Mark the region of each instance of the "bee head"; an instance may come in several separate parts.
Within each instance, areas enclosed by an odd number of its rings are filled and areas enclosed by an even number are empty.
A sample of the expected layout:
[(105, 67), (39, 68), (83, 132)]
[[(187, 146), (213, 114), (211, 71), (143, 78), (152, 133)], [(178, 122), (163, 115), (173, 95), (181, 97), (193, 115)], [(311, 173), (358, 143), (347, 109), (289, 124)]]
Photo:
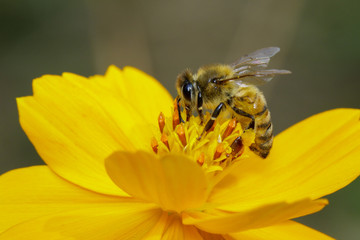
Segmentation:
[(190, 106), (192, 106), (194, 104), (195, 98), (195, 88), (193, 84), (193, 77), (192, 73), (188, 70), (185, 70), (184, 72), (177, 76), (176, 86), (178, 93), (178, 94), (185, 103), (185, 105)]

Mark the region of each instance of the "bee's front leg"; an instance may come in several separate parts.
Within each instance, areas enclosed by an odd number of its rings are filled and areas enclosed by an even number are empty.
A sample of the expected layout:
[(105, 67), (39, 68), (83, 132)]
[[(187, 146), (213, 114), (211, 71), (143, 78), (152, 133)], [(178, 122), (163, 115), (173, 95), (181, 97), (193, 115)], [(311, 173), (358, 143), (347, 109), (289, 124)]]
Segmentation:
[(203, 107), (203, 101), (202, 96), (200, 91), (198, 92), (197, 103), (197, 111), (199, 115), (201, 121), (201, 125), (203, 124), (204, 118), (203, 114), (203, 110), (202, 105)]
[(198, 140), (201, 139), (201, 138), (204, 134), (205, 133), (209, 131), (213, 125), (216, 119), (219, 115), (221, 111), (225, 106), (225, 105), (223, 102), (219, 104), (215, 109), (212, 114), (210, 119), (205, 126), (203, 131), (201, 135), (199, 136)]
[[(181, 114), (180, 101), (181, 99), (178, 95), (177, 100), (177, 105), (178, 111), (180, 122), (184, 123), (185, 122), (182, 117)], [(192, 110), (191, 112), (191, 106), (186, 104), (185, 105), (186, 117), (186, 121), (189, 121)]]
[(180, 121), (180, 122), (184, 123), (184, 120), (182, 119), (181, 112), (180, 101), (181, 99), (178, 95), (176, 99), (177, 99), (177, 106), (178, 114)]
[(189, 121), (191, 114), (192, 110), (191, 112), (191, 106), (189, 105), (185, 105), (186, 115), (186, 121)]

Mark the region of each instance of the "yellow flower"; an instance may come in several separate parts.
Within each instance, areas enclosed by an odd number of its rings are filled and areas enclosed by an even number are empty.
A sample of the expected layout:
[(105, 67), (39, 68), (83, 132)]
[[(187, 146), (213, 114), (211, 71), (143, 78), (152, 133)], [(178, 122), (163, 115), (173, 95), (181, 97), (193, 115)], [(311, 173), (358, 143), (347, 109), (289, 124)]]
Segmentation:
[[(173, 106), (173, 100), (169, 94), (156, 80), (134, 68), (126, 67), (123, 71), (111, 65), (105, 75), (88, 78), (65, 72), (62, 76), (47, 75), (33, 81), (34, 95), (17, 99), (21, 125), (47, 166), (36, 166), (14, 170), (0, 176), (0, 239), (195, 239), (333, 239), (321, 233), (291, 220), (320, 210), (327, 204), (327, 200), (320, 198), (345, 186), (358, 177), (360, 172), (360, 111), (355, 109), (338, 109), (316, 115), (293, 126), (276, 137), (272, 151), (267, 159), (261, 159), (240, 144), (250, 145), (253, 137), (252, 131), (242, 131), (241, 127), (232, 120), (220, 119), (211, 132), (197, 139), (203, 129), (195, 116), (184, 124), (179, 124)], [(243, 141), (236, 141), (240, 135)]]

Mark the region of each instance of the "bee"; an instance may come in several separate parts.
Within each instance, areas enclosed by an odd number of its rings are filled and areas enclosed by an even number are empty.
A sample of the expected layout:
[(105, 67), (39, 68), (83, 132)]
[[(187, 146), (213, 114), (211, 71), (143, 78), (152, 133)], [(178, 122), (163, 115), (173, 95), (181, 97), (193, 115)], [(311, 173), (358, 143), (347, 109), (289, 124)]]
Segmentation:
[(195, 109), (200, 117), (202, 124), (204, 120), (203, 108), (212, 111), (211, 117), (205, 126), (203, 132), (200, 137), (208, 132), (221, 112), (225, 111), (238, 120), (244, 129), (254, 129), (255, 133), (255, 138), (254, 142), (250, 147), (251, 150), (262, 158), (266, 158), (270, 151), (273, 141), (273, 126), (271, 120), (270, 113), (264, 95), (257, 87), (258, 86), (270, 81), (276, 75), (287, 74), (292, 73), (288, 70), (266, 69), (271, 57), (281, 50), (277, 47), (268, 47), (256, 51), (242, 57), (231, 65), (219, 64), (200, 67), (195, 75), (188, 69), (177, 76), (176, 85), (178, 95), (177, 99), (180, 119), (182, 120), (180, 112), (180, 105), (183, 106), (186, 112), (187, 122)]

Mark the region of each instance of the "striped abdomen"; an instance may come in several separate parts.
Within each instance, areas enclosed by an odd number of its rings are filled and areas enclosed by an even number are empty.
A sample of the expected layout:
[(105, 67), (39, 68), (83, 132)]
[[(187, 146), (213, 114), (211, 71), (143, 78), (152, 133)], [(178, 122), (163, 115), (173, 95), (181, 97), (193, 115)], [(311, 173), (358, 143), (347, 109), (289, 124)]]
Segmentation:
[(270, 114), (270, 112), (267, 107), (266, 103), (265, 103), (262, 110), (254, 114), (255, 120), (255, 143), (253, 143), (250, 147), (250, 149), (256, 153), (258, 155), (264, 158), (266, 158), (269, 153), (272, 146), (273, 140), (273, 129)]
[(267, 107), (266, 101), (262, 93), (254, 86), (247, 86), (249, 87), (242, 88), (231, 101), (227, 102), (231, 107), (238, 115), (243, 117), (239, 118), (240, 122), (244, 121), (244, 117), (250, 120), (245, 122), (249, 128), (254, 128), (255, 132), (255, 142), (250, 147), (250, 149), (263, 158), (266, 158), (268, 155), (272, 146), (273, 140), (273, 129), (271, 121), (270, 113)]

